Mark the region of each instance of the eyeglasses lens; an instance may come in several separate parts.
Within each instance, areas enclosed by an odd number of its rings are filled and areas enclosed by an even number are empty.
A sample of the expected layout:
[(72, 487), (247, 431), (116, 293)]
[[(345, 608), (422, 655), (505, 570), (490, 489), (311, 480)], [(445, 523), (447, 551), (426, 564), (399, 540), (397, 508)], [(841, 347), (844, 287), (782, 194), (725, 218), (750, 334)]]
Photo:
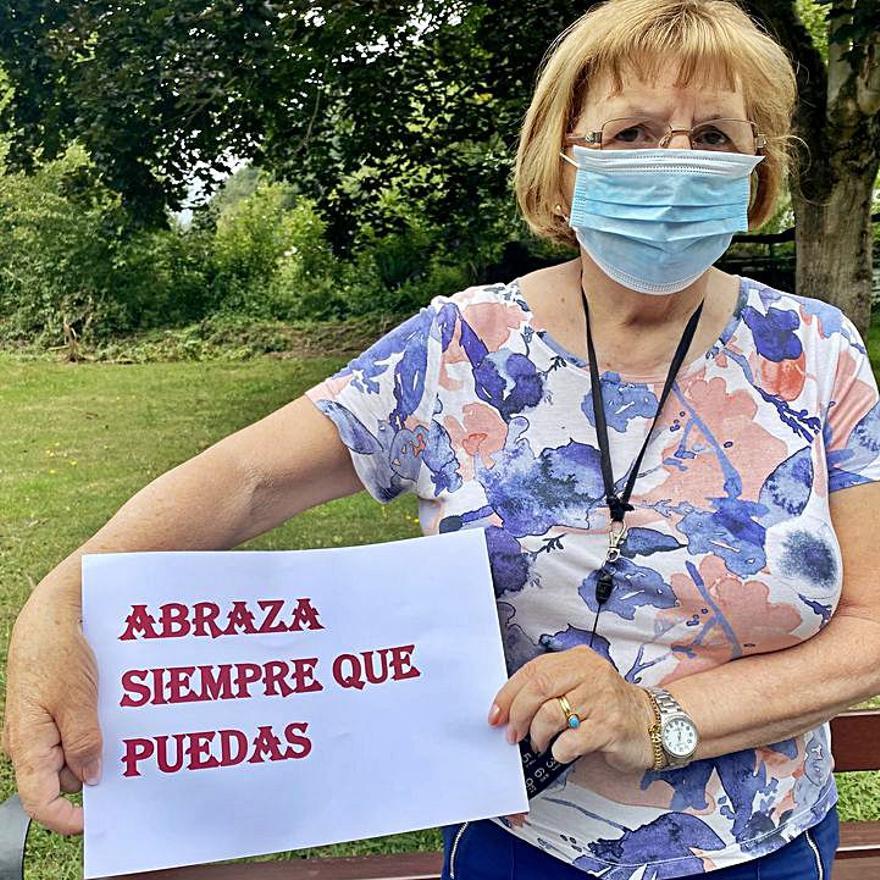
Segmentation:
[[(752, 123), (746, 120), (730, 119), (715, 119), (695, 126), (689, 131), (692, 149), (753, 154), (755, 150), (755, 135)], [(602, 148), (619, 150), (650, 149), (666, 145), (669, 127), (665, 122), (645, 117), (627, 117), (607, 121), (602, 128)]]

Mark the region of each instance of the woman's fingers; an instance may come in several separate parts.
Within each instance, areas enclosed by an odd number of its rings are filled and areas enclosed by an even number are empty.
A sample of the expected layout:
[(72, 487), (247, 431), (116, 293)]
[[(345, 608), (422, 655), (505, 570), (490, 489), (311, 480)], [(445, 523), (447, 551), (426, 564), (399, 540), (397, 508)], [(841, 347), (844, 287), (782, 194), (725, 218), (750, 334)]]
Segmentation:
[(33, 819), (51, 830), (64, 834), (77, 834), (83, 831), (82, 808), (74, 805), (62, 795), (60, 777), (64, 762), (60, 734), (50, 714), (38, 707), (31, 707), (27, 714), (21, 714), (10, 724), (10, 739), (14, 760), (17, 786), (23, 809)]
[(82, 783), (80, 779), (76, 777), (66, 764), (62, 768), (59, 774), (60, 786), (62, 792), (67, 793), (75, 793), (81, 791), (82, 787)]
[(88, 784), (95, 784), (100, 780), (101, 767), (102, 739), (97, 719), (96, 695), (92, 689), (87, 686), (82, 686), (78, 689), (80, 698), (68, 701), (58, 710), (56, 721), (60, 731), (66, 765), (81, 782)]
[(560, 705), (553, 699), (569, 692), (586, 680), (597, 681), (608, 664), (588, 648), (575, 648), (556, 654), (544, 655), (528, 662), (513, 675), (497, 695), (495, 702), (502, 709), (498, 724), (506, 718), (509, 725), (508, 738), (512, 743), (521, 740), (529, 730), (535, 716), (549, 700), (550, 704)]
[(97, 720), (97, 677), (94, 657), (77, 622), (77, 608), (63, 605), (56, 597), (34, 593), (30, 598), (15, 624), (9, 650), (6, 724), (3, 744), (15, 767), (16, 781), (23, 808), (35, 821), (60, 834), (82, 833), (83, 827), (82, 808), (69, 803), (63, 794), (79, 790), (83, 781), (96, 781), (99, 774), (102, 741)]
[[(556, 734), (568, 727), (567, 719), (559, 702), (558, 698), (554, 697), (543, 704), (534, 715), (528, 731), (532, 750), (540, 754), (545, 751)], [(571, 695), (566, 696), (571, 704)], [(577, 711), (572, 703), (572, 711)]]

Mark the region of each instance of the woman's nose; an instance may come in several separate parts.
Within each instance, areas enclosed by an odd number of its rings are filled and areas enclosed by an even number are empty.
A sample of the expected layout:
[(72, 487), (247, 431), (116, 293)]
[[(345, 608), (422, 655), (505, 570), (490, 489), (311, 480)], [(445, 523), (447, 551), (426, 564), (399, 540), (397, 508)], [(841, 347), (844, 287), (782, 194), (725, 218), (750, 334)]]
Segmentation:
[(692, 147), (690, 136), (688, 131), (676, 131), (668, 138), (665, 144), (666, 148), (679, 149), (687, 149)]

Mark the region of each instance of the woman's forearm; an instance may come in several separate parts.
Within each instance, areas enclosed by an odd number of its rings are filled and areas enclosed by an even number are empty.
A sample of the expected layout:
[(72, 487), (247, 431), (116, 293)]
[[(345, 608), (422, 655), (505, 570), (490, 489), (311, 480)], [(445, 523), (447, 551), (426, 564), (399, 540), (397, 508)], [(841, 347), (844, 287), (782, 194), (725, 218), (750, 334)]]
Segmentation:
[(825, 629), (814, 637), (796, 646), (776, 652), (742, 658), (707, 671), (676, 680), (666, 687), (692, 717), (701, 735), (701, 742), (694, 759), (708, 758), (781, 741), (811, 729), (843, 710), (880, 692), (880, 622), (871, 616), (852, 613), (839, 609)]
[(42, 594), (51, 592), (53, 599), (76, 606), (80, 604), (81, 556), (87, 553), (162, 550), (195, 550), (228, 549), (259, 533), (264, 527), (254, 510), (255, 489), (253, 480), (236, 455), (222, 444), (210, 448), (159, 476), (129, 499), (102, 528), (46, 575), (36, 589)]

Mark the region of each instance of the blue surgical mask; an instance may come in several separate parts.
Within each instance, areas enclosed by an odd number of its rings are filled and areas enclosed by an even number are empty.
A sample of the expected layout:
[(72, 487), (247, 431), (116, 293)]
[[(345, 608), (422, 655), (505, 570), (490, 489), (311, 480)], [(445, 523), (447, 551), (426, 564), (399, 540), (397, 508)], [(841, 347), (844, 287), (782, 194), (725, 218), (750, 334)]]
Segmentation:
[(575, 161), (561, 152), (562, 157), (578, 168), (569, 223), (583, 249), (608, 276), (631, 290), (659, 295), (680, 291), (696, 280), (726, 251), (736, 231), (747, 231), (751, 173), (764, 156), (687, 149), (601, 150), (573, 146)]

